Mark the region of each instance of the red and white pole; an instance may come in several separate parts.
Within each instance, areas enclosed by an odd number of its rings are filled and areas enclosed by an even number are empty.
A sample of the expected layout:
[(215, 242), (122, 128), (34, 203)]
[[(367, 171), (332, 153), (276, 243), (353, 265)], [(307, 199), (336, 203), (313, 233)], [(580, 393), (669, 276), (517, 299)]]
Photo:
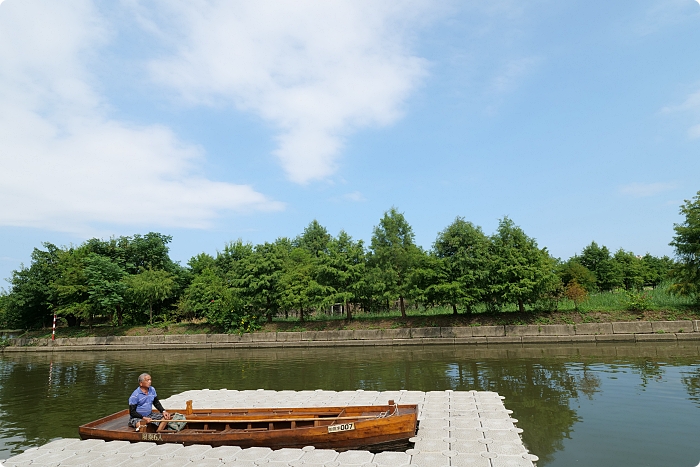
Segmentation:
[(56, 323), (56, 314), (54, 314), (53, 321), (52, 342), (53, 341), (55, 341), (55, 337)]

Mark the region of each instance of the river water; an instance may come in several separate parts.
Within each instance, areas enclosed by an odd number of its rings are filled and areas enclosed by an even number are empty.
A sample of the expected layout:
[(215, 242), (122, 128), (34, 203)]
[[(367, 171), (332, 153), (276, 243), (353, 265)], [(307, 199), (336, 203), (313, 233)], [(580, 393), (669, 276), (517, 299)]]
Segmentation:
[(356, 390), (492, 390), (501, 394), (523, 432), (522, 437), (529, 450), (540, 457), (539, 466), (696, 466), (700, 461), (700, 343), (590, 345), (511, 347), (437, 346), (415, 347), (277, 349), (190, 351), (67, 352), (52, 354), (5, 354), (0, 357), (0, 460), (60, 437), (77, 437), (77, 426), (126, 407), (128, 395), (136, 388), (138, 374), (149, 371), (161, 399), (191, 389)]

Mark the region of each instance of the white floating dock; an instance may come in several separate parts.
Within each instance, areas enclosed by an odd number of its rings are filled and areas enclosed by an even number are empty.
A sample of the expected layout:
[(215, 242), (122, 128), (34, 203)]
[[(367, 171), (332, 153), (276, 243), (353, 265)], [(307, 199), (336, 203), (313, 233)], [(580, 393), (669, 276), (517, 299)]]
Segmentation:
[(132, 465), (162, 467), (204, 467), (226, 465), (242, 467), (396, 467), (410, 466), (431, 467), (455, 466), (464, 467), (533, 467), (538, 458), (526, 451), (520, 436), (521, 430), (515, 427), (516, 420), (510, 417), (511, 412), (505, 408), (501, 396), (494, 392), (462, 391), (439, 391), (431, 392), (409, 391), (278, 391), (192, 390), (173, 396), (163, 401), (165, 408), (184, 409), (186, 400), (193, 400), (194, 408), (279, 407), (301, 407), (385, 404), (391, 399), (400, 404), (419, 404), (419, 427), (416, 437), (411, 439), (416, 445), (405, 452), (384, 452), (375, 454), (367, 451), (351, 451), (339, 452), (308, 447), (301, 449), (240, 448), (231, 446), (214, 448), (203, 445), (184, 446), (176, 444), (132, 443), (124, 441), (61, 439), (27, 451), (4, 462), (6, 467), (35, 466), (53, 467), (62, 466), (76, 466), (111, 467)]

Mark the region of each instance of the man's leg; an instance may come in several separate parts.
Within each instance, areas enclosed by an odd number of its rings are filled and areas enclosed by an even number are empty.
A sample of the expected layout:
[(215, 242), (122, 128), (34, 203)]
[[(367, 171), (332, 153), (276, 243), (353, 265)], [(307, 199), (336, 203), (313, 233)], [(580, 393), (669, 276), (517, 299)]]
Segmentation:
[(155, 431), (159, 432), (165, 429), (167, 425), (167, 420), (164, 420), (162, 414), (158, 412), (154, 412), (151, 417), (153, 421), (153, 424), (158, 426), (157, 430)]

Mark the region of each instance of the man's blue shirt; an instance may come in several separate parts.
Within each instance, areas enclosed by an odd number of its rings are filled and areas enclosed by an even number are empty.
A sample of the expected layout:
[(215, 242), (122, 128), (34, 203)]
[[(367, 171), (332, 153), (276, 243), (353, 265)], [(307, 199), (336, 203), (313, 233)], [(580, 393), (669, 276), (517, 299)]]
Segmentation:
[(136, 411), (140, 414), (145, 417), (151, 415), (152, 411), (152, 407), (153, 401), (157, 396), (155, 389), (152, 387), (148, 387), (148, 393), (145, 395), (139, 386), (132, 394), (129, 399), (129, 405), (137, 405)]

